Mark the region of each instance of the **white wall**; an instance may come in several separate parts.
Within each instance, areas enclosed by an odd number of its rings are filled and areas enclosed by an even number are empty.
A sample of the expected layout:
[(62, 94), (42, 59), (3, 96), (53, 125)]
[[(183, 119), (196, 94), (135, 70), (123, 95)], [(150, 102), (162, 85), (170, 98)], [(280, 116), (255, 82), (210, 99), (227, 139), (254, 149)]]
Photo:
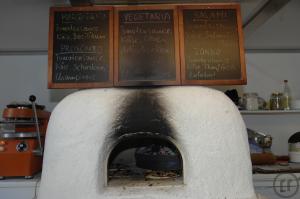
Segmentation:
[(29, 95), (33, 94), (37, 96), (37, 103), (46, 105), (47, 109), (52, 110), (53, 108), (64, 96), (73, 91), (74, 90), (47, 90), (47, 55), (0, 55), (0, 111), (8, 104), (15, 101), (20, 102), (24, 101), (29, 102), (28, 99)]
[(259, 93), (259, 95), (268, 100), (271, 94), (273, 91), (283, 92), (283, 80), (285, 79), (289, 80), (289, 84), (291, 88), (294, 98), (300, 99), (300, 79), (298, 75), (300, 72), (300, 53), (248, 53), (246, 59), (247, 57), (247, 68), (248, 84), (244, 87), (246, 92), (252, 92), (254, 91)]
[(7, 50), (20, 50), (27, 49), (34, 50), (47, 49), (48, 38), (48, 30), (49, 8), (52, 3), (48, 0), (1, 0), (0, 3), (0, 51)]
[(246, 48), (251, 49), (300, 49), (300, 41), (299, 37), (300, 33), (300, 28), (299, 24), (300, 14), (299, 10), (300, 8), (300, 0), (290, 0), (290, 2), (286, 5), (268, 20), (259, 28), (252, 34), (245, 38), (245, 44)]

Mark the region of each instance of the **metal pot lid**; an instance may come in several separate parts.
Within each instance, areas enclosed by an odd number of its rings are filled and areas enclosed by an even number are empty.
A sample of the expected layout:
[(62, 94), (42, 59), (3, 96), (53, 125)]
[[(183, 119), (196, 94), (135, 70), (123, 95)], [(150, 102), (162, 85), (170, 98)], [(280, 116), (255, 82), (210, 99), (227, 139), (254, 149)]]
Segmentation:
[(14, 133), (8, 132), (10, 133), (6, 132), (2, 132), (4, 133), (0, 133), (0, 138), (4, 139), (8, 139), (23, 138), (35, 138), (37, 137), (37, 133), (35, 132), (24, 132)]
[(296, 143), (300, 142), (300, 132), (297, 132), (291, 136), (288, 141), (288, 143)]
[[(27, 109), (32, 109), (32, 105), (31, 103), (23, 102), (13, 102), (9, 104), (8, 103), (7, 108), (12, 108)], [(45, 106), (44, 105), (40, 105), (36, 104), (36, 109), (40, 110), (44, 110), (45, 108)]]

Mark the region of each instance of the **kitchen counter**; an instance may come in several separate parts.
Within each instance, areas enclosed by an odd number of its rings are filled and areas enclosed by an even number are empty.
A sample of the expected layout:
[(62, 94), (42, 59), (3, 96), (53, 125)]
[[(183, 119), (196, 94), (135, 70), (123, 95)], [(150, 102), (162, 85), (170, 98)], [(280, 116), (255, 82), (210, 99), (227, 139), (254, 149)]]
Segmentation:
[(9, 178), (1, 180), (0, 181), (0, 198), (3, 199), (35, 199), (36, 197), (36, 193), (38, 189), (40, 180), (40, 174), (38, 174), (31, 179), (17, 178)]
[(254, 174), (253, 177), (254, 187), (256, 192), (269, 198), (270, 199), (283, 199), (281, 198), (299, 199), (300, 197), (300, 173), (280, 173), (275, 174)]

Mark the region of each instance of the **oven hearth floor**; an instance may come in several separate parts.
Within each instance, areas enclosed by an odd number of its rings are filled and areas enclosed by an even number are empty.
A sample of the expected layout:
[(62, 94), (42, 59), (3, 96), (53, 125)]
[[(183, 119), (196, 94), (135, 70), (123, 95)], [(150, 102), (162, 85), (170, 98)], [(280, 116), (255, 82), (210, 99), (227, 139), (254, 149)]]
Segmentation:
[(140, 178), (125, 177), (123, 178), (114, 178), (109, 180), (108, 185), (111, 186), (124, 186), (128, 187), (147, 186), (176, 186), (183, 185), (183, 181), (182, 177), (166, 179), (144, 180), (146, 179), (142, 177)]
[(183, 185), (183, 180), (182, 176), (175, 172), (169, 171), (153, 171), (139, 168), (133, 165), (124, 165), (120, 165), (116, 168), (112, 169), (109, 170), (109, 175), (108, 186), (121, 186), (125, 187), (150, 186), (176, 186)]

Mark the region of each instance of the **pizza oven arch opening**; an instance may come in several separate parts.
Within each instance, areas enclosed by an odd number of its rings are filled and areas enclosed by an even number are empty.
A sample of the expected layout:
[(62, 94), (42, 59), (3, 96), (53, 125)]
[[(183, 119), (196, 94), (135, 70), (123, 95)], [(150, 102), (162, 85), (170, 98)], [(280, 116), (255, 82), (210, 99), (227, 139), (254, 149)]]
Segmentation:
[(109, 187), (122, 186), (166, 186), (180, 185), (184, 184), (184, 158), (181, 147), (176, 141), (176, 140), (168, 136), (146, 132), (140, 132), (138, 133), (126, 134), (120, 137), (112, 144), (108, 153), (107, 154), (105, 172), (105, 185)]

